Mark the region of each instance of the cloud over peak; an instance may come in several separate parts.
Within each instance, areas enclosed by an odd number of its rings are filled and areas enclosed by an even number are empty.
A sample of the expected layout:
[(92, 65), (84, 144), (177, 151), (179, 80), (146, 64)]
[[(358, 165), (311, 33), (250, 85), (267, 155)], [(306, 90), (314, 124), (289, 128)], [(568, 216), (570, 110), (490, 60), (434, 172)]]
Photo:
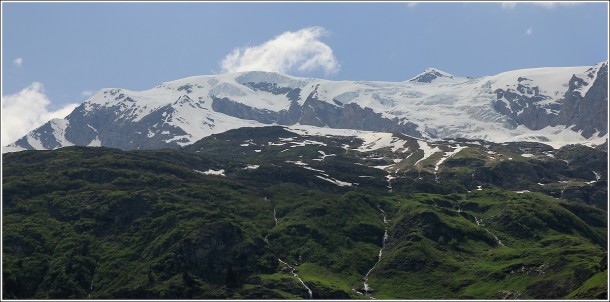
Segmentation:
[(293, 71), (306, 72), (321, 69), (327, 73), (333, 73), (339, 70), (339, 64), (336, 59), (331, 48), (319, 39), (327, 34), (326, 30), (321, 27), (309, 27), (293, 32), (285, 32), (262, 44), (250, 47), (240, 48), (236, 48), (223, 59), (220, 64), (223, 72), (260, 71), (266, 71), (284, 73), (288, 73)]
[(25, 135), (30, 131), (42, 125), (53, 118), (63, 118), (76, 108), (79, 104), (68, 104), (56, 110), (50, 110), (47, 108), (51, 102), (44, 93), (44, 88), (42, 84), (38, 82), (34, 82), (27, 87), (14, 94), (2, 96), (1, 103), (2, 113), (1, 136), (1, 142), (3, 146), (13, 142)]

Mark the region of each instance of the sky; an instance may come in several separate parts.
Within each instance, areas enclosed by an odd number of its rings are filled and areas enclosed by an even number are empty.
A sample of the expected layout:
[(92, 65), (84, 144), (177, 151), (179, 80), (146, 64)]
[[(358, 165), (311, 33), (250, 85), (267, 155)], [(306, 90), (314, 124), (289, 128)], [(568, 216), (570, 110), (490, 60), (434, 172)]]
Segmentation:
[(181, 3), (141, 2), (55, 3), (23, 3), (2, 1), (2, 146), (10, 143), (52, 118), (62, 118), (97, 91), (104, 88), (123, 88), (131, 90), (146, 90), (164, 82), (191, 76), (250, 70), (278, 71), (290, 75), (338, 80), (406, 81), (431, 66), (459, 76), (479, 77), (516, 69), (559, 66), (586, 66), (608, 60), (608, 4), (604, 2), (574, 3), (541, 2), (535, 3), (501, 2), (481, 3), (415, 2), (237, 3), (185, 2)]

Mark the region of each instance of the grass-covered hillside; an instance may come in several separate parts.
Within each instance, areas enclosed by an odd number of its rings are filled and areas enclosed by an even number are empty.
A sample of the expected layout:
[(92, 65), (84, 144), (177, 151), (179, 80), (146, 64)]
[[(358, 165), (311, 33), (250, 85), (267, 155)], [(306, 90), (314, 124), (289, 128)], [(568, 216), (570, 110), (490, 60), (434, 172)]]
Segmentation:
[(210, 137), (182, 150), (123, 151), (109, 148), (67, 147), (52, 151), (25, 151), (3, 155), (2, 225), (3, 259), (3, 299), (465, 299), (603, 299), (607, 298), (607, 150), (573, 146), (556, 150), (540, 144), (495, 144), (479, 141), (449, 141), (426, 144), (408, 137), (396, 136), (394, 147), (365, 148), (362, 138), (297, 134), (278, 127), (254, 129), (239, 129)]

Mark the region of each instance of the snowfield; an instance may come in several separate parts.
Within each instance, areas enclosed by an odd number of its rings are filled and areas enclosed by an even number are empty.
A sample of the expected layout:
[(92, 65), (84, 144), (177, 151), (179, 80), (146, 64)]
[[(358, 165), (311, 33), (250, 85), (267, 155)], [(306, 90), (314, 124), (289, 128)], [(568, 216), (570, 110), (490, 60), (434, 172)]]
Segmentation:
[[(181, 146), (191, 144), (204, 137), (242, 127), (258, 127), (272, 125), (255, 120), (228, 115), (217, 111), (213, 105), (215, 99), (226, 99), (261, 113), (276, 113), (288, 111), (293, 103), (303, 104), (308, 97), (314, 97), (333, 106), (341, 107), (347, 104), (355, 104), (362, 108), (369, 108), (383, 117), (403, 124), (409, 122), (417, 125), (417, 130), (424, 139), (462, 138), (479, 139), (495, 142), (520, 141), (539, 141), (556, 147), (576, 143), (593, 145), (603, 143), (608, 135), (587, 139), (563, 125), (533, 131), (522, 125), (516, 127), (509, 125), (509, 118), (494, 109), (493, 102), (497, 101), (496, 89), (535, 89), (544, 97), (537, 105), (551, 104), (562, 100), (571, 78), (576, 75), (584, 83), (577, 91), (584, 95), (591, 86), (599, 70), (605, 62), (592, 66), (536, 68), (511, 71), (475, 79), (457, 76), (432, 68), (408, 81), (399, 82), (351, 81), (333, 81), (309, 78), (301, 78), (269, 72), (245, 72), (204, 76), (195, 76), (163, 83), (149, 90), (139, 91), (112, 88), (100, 90), (82, 105), (85, 117), (94, 114), (96, 110), (110, 109), (116, 112), (116, 123), (135, 123), (160, 116), (158, 123), (143, 132), (150, 138), (163, 137), (166, 143), (174, 142)], [(407, 152), (403, 141), (387, 133), (302, 125), (298, 123), (287, 126), (295, 132), (328, 135), (358, 136), (366, 142), (359, 149), (363, 151), (387, 146), (396, 152)], [(53, 138), (58, 142), (59, 147), (74, 145), (64, 134), (70, 123), (70, 115), (66, 119), (56, 119), (51, 122)], [(31, 133), (23, 137), (33, 149), (45, 149), (42, 138)], [(104, 140), (101, 132), (99, 137), (89, 139), (91, 146), (104, 146)], [(3, 152), (16, 151), (23, 147), (13, 144), (3, 148)], [(181, 130), (181, 134), (170, 135), (168, 128)], [(436, 77), (426, 82), (417, 81), (423, 78), (428, 79), (431, 73)]]

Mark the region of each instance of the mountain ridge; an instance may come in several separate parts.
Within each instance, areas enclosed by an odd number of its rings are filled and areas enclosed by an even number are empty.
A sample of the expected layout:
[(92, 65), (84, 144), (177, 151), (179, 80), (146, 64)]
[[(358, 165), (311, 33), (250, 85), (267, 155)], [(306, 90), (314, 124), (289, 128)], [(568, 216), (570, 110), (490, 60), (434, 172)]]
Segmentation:
[[(511, 71), (475, 79), (457, 77), (430, 67), (418, 76), (436, 74), (442, 75), (424, 83), (410, 80), (406, 82), (334, 81), (295, 77), (277, 73), (257, 71), (205, 76), (195, 76), (162, 83), (148, 90), (134, 91), (118, 88), (103, 89), (84, 102), (64, 119), (52, 120), (4, 148), (3, 152), (31, 149), (51, 149), (72, 145), (101, 145), (125, 150), (185, 146), (207, 136), (234, 128), (273, 125), (298, 125), (383, 132), (397, 132), (425, 139), (460, 138), (483, 139), (497, 142), (512, 141), (536, 141), (558, 146), (572, 143), (601, 144), (607, 139), (607, 61), (591, 66), (537, 68)], [(606, 110), (599, 110), (602, 105)]]

